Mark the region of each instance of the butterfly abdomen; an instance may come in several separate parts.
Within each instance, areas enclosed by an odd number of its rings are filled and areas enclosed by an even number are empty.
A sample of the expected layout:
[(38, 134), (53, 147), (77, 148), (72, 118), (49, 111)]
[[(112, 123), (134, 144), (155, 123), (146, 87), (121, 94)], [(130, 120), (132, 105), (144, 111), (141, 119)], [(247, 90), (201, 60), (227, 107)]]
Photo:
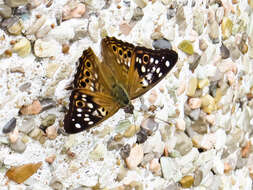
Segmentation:
[(119, 84), (114, 84), (112, 87), (112, 96), (115, 97), (115, 98), (118, 102), (121, 107), (123, 107), (127, 106), (130, 102), (129, 96), (124, 88)]

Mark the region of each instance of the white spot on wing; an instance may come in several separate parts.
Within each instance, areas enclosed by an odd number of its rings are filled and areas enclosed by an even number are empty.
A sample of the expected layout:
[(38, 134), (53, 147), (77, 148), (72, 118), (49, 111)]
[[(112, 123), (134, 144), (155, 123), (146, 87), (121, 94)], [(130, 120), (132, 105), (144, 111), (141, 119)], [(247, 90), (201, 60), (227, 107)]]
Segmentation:
[(156, 70), (157, 75), (160, 71), (160, 67), (159, 66)]
[(81, 114), (77, 114), (77, 117), (81, 117), (82, 115)]
[(82, 109), (81, 108), (77, 108), (77, 112), (82, 112)]
[(156, 58), (155, 63), (156, 64), (160, 63), (159, 62)]
[(87, 105), (89, 108), (93, 108), (93, 104), (92, 103), (88, 103)]
[(78, 123), (76, 123), (75, 126), (77, 128), (81, 128), (81, 125)]
[(90, 121), (90, 118), (84, 118), (84, 121)]
[(167, 60), (165, 63), (166, 67), (169, 67), (170, 66), (170, 62)]
[(159, 73), (158, 77), (161, 77), (162, 75), (162, 73)]
[(89, 121), (88, 124), (91, 125), (95, 123), (93, 121)]
[(141, 68), (141, 72), (143, 73), (146, 72), (146, 69), (143, 65)]
[(153, 63), (154, 59), (152, 56), (150, 59), (150, 63)]

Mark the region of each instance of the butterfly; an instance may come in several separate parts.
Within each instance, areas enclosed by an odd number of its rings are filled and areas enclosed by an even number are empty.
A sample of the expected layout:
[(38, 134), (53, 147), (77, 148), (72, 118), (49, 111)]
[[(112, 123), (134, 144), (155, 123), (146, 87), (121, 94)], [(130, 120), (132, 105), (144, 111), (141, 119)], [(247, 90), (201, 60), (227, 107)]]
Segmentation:
[(124, 108), (127, 112), (132, 113), (133, 109), (131, 101), (147, 92), (166, 76), (169, 71), (174, 67), (178, 59), (178, 55), (174, 50), (166, 49), (154, 50), (124, 42), (113, 37), (105, 37), (101, 42), (101, 47), (102, 61), (100, 61), (91, 48), (84, 50), (82, 56), (79, 58), (77, 70), (72, 83), (72, 92), (70, 96), (69, 110), (64, 119), (64, 128), (66, 132), (71, 134), (83, 131), (97, 125), (115, 114), (120, 108)]

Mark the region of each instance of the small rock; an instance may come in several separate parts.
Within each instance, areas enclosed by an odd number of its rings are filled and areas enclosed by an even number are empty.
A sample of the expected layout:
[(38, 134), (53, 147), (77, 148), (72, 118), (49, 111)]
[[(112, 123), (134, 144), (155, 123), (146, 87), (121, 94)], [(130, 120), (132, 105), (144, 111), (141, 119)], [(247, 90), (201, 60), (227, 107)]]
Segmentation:
[(9, 133), (13, 131), (15, 129), (16, 125), (16, 118), (13, 117), (13, 118), (6, 123), (3, 127), (2, 132), (5, 133)]
[(13, 50), (14, 52), (18, 53), (19, 56), (24, 57), (30, 54), (31, 50), (31, 44), (29, 40), (25, 38), (20, 38), (22, 39), (18, 40), (16, 44), (14, 45)]
[(203, 172), (200, 170), (196, 170), (194, 173), (194, 184), (192, 184), (196, 187), (199, 186), (202, 181), (203, 177)]
[(89, 157), (90, 158), (97, 161), (102, 160), (104, 159), (106, 152), (106, 148), (103, 144), (100, 144), (96, 145), (96, 146), (92, 152), (90, 152)]
[(188, 102), (190, 108), (192, 109), (196, 109), (201, 107), (201, 99), (199, 98), (190, 98)]
[(11, 143), (10, 146), (10, 148), (14, 151), (19, 153), (23, 153), (24, 152), (26, 148), (26, 144), (24, 144), (22, 140), (21, 140), (19, 137), (15, 143)]
[(198, 88), (200, 89), (204, 88), (204, 87), (209, 85), (209, 80), (206, 78), (198, 80)]
[(201, 58), (201, 56), (196, 53), (194, 53), (193, 57), (192, 55), (193, 60), (191, 61), (190, 62), (189, 69), (194, 73), (195, 70), (198, 66), (200, 62)]
[(172, 49), (172, 45), (171, 45), (170, 41), (167, 41), (169, 40), (162, 38), (164, 39), (158, 39), (153, 41), (152, 46), (156, 49)]
[(203, 32), (205, 23), (204, 25), (204, 15), (205, 15), (203, 11), (198, 9), (195, 9), (193, 13), (193, 28), (200, 36)]
[(56, 119), (56, 115), (54, 114), (48, 114), (42, 121), (41, 123), (43, 127), (48, 127), (54, 124)]
[(29, 82), (27, 82), (23, 84), (19, 87), (19, 89), (22, 93), (23, 92), (30, 88), (31, 87), (31, 83)]
[(41, 58), (48, 57), (49, 57), (57, 55), (60, 51), (59, 47), (55, 41), (51, 40), (47, 41), (39, 39), (38, 38), (35, 42), (34, 47), (34, 52), (37, 57), (43, 57)]
[(54, 154), (50, 156), (45, 159), (45, 160), (47, 163), (52, 164), (54, 161), (56, 157), (56, 155)]
[(73, 18), (79, 18), (83, 16), (86, 10), (86, 8), (84, 4), (83, 3), (79, 3), (75, 1), (69, 1), (63, 8), (62, 18), (63, 20), (67, 20)]
[(189, 116), (192, 120), (197, 121), (199, 119), (200, 113), (200, 109), (196, 109), (192, 110), (189, 114)]
[(185, 129), (185, 121), (182, 119), (177, 119), (176, 124), (176, 128), (179, 130), (184, 131)]
[(36, 20), (35, 21), (28, 29), (26, 32), (27, 35), (31, 35), (36, 33), (44, 24), (47, 20), (47, 17), (44, 15), (41, 16)]
[(218, 24), (219, 22), (219, 25), (222, 21), (224, 16), (224, 8), (222, 7), (218, 7), (215, 13), (215, 17)]
[(176, 141), (175, 150), (176, 150), (183, 156), (187, 154), (187, 153), (191, 151), (192, 147), (193, 147), (191, 139), (183, 132), (179, 131), (181, 132), (176, 132), (175, 135), (177, 140)]
[(251, 142), (250, 141), (248, 142), (247, 143), (241, 150), (241, 154), (242, 158), (246, 158), (250, 156), (249, 155), (251, 151), (250, 148), (251, 150)]
[(150, 94), (149, 95), (148, 100), (151, 105), (155, 104), (156, 100), (157, 102), (158, 95), (156, 91), (157, 90), (152, 90)]
[(209, 36), (213, 43), (218, 43), (219, 41), (219, 26), (217, 22), (215, 21), (210, 24), (209, 25), (209, 33), (208, 31)]
[(30, 105), (22, 106), (21, 110), (20, 108), (20, 113), (23, 115), (35, 115), (41, 112), (42, 108), (40, 102), (37, 100), (36, 100)]
[(183, 40), (178, 46), (178, 48), (189, 55), (192, 55), (194, 52), (193, 46), (192, 46), (191, 42), (187, 40)]
[(19, 130), (24, 133), (27, 134), (31, 132), (34, 128), (35, 126), (35, 122), (33, 118), (24, 118), (24, 120), (22, 122), (21, 126), (19, 126)]
[(222, 21), (221, 27), (222, 35), (223, 39), (225, 40), (229, 38), (231, 36), (232, 32), (233, 24), (232, 20), (228, 19), (230, 18), (224, 17)]
[(199, 49), (203, 51), (205, 51), (206, 50), (208, 46), (205, 40), (204, 39), (200, 39), (199, 42)]
[(202, 105), (201, 105), (203, 109), (203, 111), (209, 114), (215, 110), (216, 108), (215, 100), (214, 99), (211, 95), (207, 94), (206, 95), (201, 97)]
[(147, 135), (151, 135), (152, 133), (158, 129), (158, 125), (159, 125), (154, 119), (154, 117), (147, 117), (149, 118), (144, 118), (141, 123), (141, 128), (143, 128), (147, 130)]
[(125, 36), (129, 35), (130, 31), (131, 33), (132, 27), (131, 25), (130, 27), (130, 25), (126, 23), (123, 23), (119, 25), (119, 28), (122, 34), (126, 35)]
[(211, 125), (215, 125), (215, 115), (209, 114), (210, 115), (206, 115), (204, 118), (205, 122), (206, 120), (208, 124), (209, 123)]
[(8, 18), (11, 17), (12, 14), (11, 9), (10, 7), (3, 4), (0, 4), (0, 16), (4, 18)]
[(135, 125), (132, 125), (124, 132), (123, 136), (127, 138), (129, 138), (135, 135), (137, 131), (138, 132), (140, 129), (140, 127)]
[(174, 180), (174, 181), (178, 181), (180, 178), (182, 174), (181, 173), (178, 167), (175, 162), (171, 158), (167, 157), (161, 157), (160, 160), (160, 162), (162, 170), (163, 177), (167, 180), (175, 179)]
[(62, 53), (64, 54), (68, 54), (69, 52), (70, 46), (67, 44), (63, 44), (62, 47)]
[(53, 100), (49, 98), (45, 98), (41, 100), (42, 112), (52, 108), (56, 107), (56, 102)]
[(46, 133), (47, 137), (51, 140), (54, 140), (57, 136), (57, 127), (55, 126), (51, 126), (46, 129)]
[(41, 6), (42, 0), (30, 0), (27, 6), (30, 8), (28, 9), (33, 9), (39, 6), (40, 4)]
[(146, 141), (149, 134), (149, 131), (146, 129), (142, 127), (141, 126), (141, 130), (137, 133), (137, 143), (141, 144), (145, 142)]
[(142, 9), (143, 8), (137, 7), (134, 9), (133, 15), (131, 19), (131, 21), (132, 21), (136, 22), (141, 20), (144, 15), (144, 13)]
[(36, 37), (38, 38), (42, 38), (46, 36), (52, 29), (52, 27), (48, 25), (45, 26), (39, 29), (36, 33)]
[(194, 181), (194, 180), (193, 176), (187, 175), (189, 176), (185, 176), (179, 181), (182, 187), (185, 188), (189, 188), (193, 185)]
[(55, 73), (58, 69), (60, 66), (60, 65), (56, 63), (50, 63), (52, 62), (48, 63), (46, 70), (46, 75), (48, 78), (52, 78), (53, 77)]
[(19, 73), (24, 74), (25, 72), (23, 67), (19, 66), (12, 68), (10, 70), (11, 73)]
[(156, 158), (152, 160), (151, 161), (149, 165), (149, 170), (156, 175), (161, 175), (161, 166), (158, 159)]
[(230, 54), (230, 53), (227, 47), (222, 43), (221, 47), (220, 48), (221, 56), (224, 60), (225, 59), (229, 58)]
[[(13, 19), (12, 21), (7, 27), (8, 32), (13, 35), (20, 35), (22, 31), (23, 27), (23, 23), (21, 19), (15, 20), (17, 19)], [(11, 17), (10, 19), (12, 19)]]
[(167, 11), (167, 19), (169, 20), (176, 16), (176, 9), (174, 8), (169, 8)]
[(17, 7), (26, 5), (28, 2), (28, 0), (5, 0), (6, 5), (7, 5), (11, 7)]
[(120, 154), (122, 158), (123, 159), (127, 159), (125, 158), (129, 157), (131, 148), (129, 144), (126, 144), (125, 146), (121, 148), (120, 153)]
[(120, 149), (124, 146), (123, 142), (115, 140), (115, 139), (112, 138), (108, 140), (107, 145), (107, 149), (110, 151), (115, 150), (119, 150)]
[(14, 129), (10, 134), (9, 132), (9, 139), (12, 144), (16, 143), (19, 137), (19, 133), (18, 129)]
[(61, 181), (61, 179), (60, 181), (57, 177), (53, 176), (49, 184), (50, 187), (54, 190), (63, 190), (64, 187)]
[(142, 162), (144, 154), (143, 150), (141, 145), (136, 144), (131, 150), (129, 155), (126, 159), (126, 164), (129, 169), (136, 169), (138, 165)]
[(43, 135), (42, 131), (38, 128), (37, 127), (33, 129), (29, 134), (29, 135), (31, 138), (39, 140), (42, 135)]
[(196, 92), (197, 84), (197, 78), (195, 77), (191, 77), (188, 85), (187, 91), (187, 95), (190, 96), (194, 96), (195, 92)]

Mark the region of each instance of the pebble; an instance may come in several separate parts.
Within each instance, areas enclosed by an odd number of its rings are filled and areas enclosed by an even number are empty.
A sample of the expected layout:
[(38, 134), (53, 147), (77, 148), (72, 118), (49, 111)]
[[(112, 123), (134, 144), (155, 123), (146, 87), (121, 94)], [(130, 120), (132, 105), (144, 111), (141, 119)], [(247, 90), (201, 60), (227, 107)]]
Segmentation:
[(11, 17), (12, 14), (11, 9), (10, 7), (3, 4), (0, 4), (0, 16), (4, 18), (8, 18)]
[(207, 115), (204, 117), (205, 122), (206, 120), (208, 124), (209, 123), (211, 125), (215, 125), (215, 115), (211, 114)]
[(62, 19), (64, 20), (68, 20), (72, 18), (79, 18), (83, 16), (85, 14), (86, 8), (85, 4), (76, 2), (74, 1), (69, 1), (63, 8)]
[(129, 155), (126, 159), (126, 164), (129, 169), (136, 169), (138, 165), (142, 162), (144, 155), (143, 149), (141, 145), (136, 144), (136, 145), (132, 147)]
[(241, 154), (242, 158), (246, 158), (250, 156), (249, 155), (251, 152), (250, 148), (251, 150), (251, 143), (252, 142), (248, 141), (245, 146), (241, 149)]
[(122, 34), (126, 35), (125, 36), (129, 35), (132, 29), (132, 26), (127, 23), (123, 23), (119, 25), (119, 28)]
[(167, 13), (167, 19), (169, 20), (176, 16), (176, 9), (174, 8), (168, 8)]
[(161, 175), (161, 166), (158, 159), (156, 158), (152, 160), (151, 159), (149, 166), (149, 170), (156, 175)]
[(135, 125), (132, 125), (129, 127), (128, 128), (124, 133), (123, 136), (127, 138), (129, 138), (133, 136), (139, 131), (140, 131), (140, 127)]
[(127, 159), (125, 158), (129, 157), (131, 149), (131, 146), (128, 144), (127, 144), (123, 146), (120, 151), (120, 156), (121, 154), (122, 159)]
[(12, 167), (7, 171), (5, 175), (11, 180), (19, 184), (23, 183), (25, 181), (35, 173), (36, 173), (38, 169), (42, 166), (42, 162), (39, 162), (35, 164), (29, 163), (31, 164), (25, 164), (21, 166), (13, 167)]
[(157, 130), (159, 125), (155, 120), (153, 117), (149, 117), (147, 118), (143, 118), (142, 122), (141, 123), (141, 130), (146, 129), (146, 132), (144, 132), (148, 134), (146, 135), (151, 135), (153, 132)]
[(34, 100), (32, 104), (24, 106), (21, 107), (20, 112), (22, 115), (35, 115), (41, 112), (42, 108), (40, 103), (39, 100)]
[(225, 17), (224, 17), (221, 24), (221, 28), (223, 40), (224, 40), (228, 39), (231, 35), (232, 33), (233, 23), (229, 18)]
[(47, 36), (47, 35), (52, 29), (52, 27), (48, 25), (45, 26), (40, 28), (36, 33), (36, 37), (38, 38), (42, 38), (46, 36)]
[(6, 123), (3, 127), (2, 132), (5, 133), (9, 133), (13, 131), (15, 129), (16, 125), (16, 118), (14, 117)]
[(189, 175), (188, 175), (186, 176), (185, 176), (179, 181), (182, 187), (185, 188), (189, 188), (193, 185), (194, 181), (194, 180), (193, 176)]
[(5, 0), (6, 5), (8, 5), (10, 7), (17, 7), (26, 5), (28, 2), (28, 0)]
[(205, 23), (204, 15), (205, 15), (203, 11), (198, 9), (195, 9), (193, 13), (193, 29), (199, 34), (197, 35), (201, 35), (203, 32), (205, 24), (204, 21)]
[(178, 48), (183, 51), (183, 52), (188, 54), (189, 55), (193, 55), (194, 51), (193, 47), (191, 42), (187, 40), (183, 40), (183, 41), (179, 43)]
[(204, 39), (200, 39), (199, 42), (199, 48), (201, 51), (205, 51), (208, 47), (208, 46), (206, 42)]
[(197, 88), (197, 78), (195, 77), (191, 77), (189, 81), (188, 87), (187, 90), (187, 96), (194, 96)]
[(141, 143), (140, 144), (144, 143), (147, 139), (149, 135), (149, 131), (146, 129), (142, 127), (141, 127), (139, 132), (137, 134), (137, 143)]
[(59, 69), (60, 65), (57, 63), (49, 62), (46, 69), (46, 76), (49, 78), (53, 78), (54, 75), (57, 70)]
[(230, 54), (229, 50), (222, 42), (222, 44), (220, 48), (221, 56), (224, 60), (225, 59), (229, 58)]
[(195, 70), (198, 66), (200, 62), (201, 56), (196, 53), (194, 53), (192, 57), (193, 60), (191, 61), (190, 59), (189, 62), (190, 60), (189, 69), (194, 73)]
[(47, 21), (47, 17), (45, 15), (41, 15), (38, 19), (36, 19), (34, 23), (30, 26), (26, 32), (27, 35), (31, 35), (36, 33), (45, 23)]
[(67, 44), (63, 44), (62, 47), (62, 53), (67, 54), (69, 53), (70, 46)]
[(10, 134), (9, 132), (9, 137), (10, 143), (14, 144), (15, 143), (16, 143), (19, 137), (19, 132), (17, 128), (15, 128)]
[(35, 41), (34, 48), (34, 52), (37, 57), (46, 58), (44, 57), (49, 57), (57, 55), (58, 52), (60, 52), (60, 48), (56, 42), (52, 40), (46, 40), (38, 39)]
[(10, 148), (14, 151), (19, 153), (23, 153), (26, 149), (27, 145), (26, 147), (26, 143), (25, 145), (24, 142), (20, 139), (22, 138), (18, 138), (16, 142), (15, 143), (11, 143), (10, 146)]
[(19, 131), (20, 131), (26, 134), (30, 133), (34, 128), (35, 127), (35, 123), (34, 118), (24, 118), (21, 125), (19, 127)]
[(192, 110), (189, 114), (189, 116), (192, 120), (197, 121), (199, 119), (200, 113), (200, 109), (196, 109)]
[(216, 108), (215, 100), (211, 95), (207, 94), (201, 97), (202, 104), (201, 104), (203, 111), (209, 114), (215, 110)]
[(188, 101), (189, 107), (192, 109), (196, 109), (201, 107), (201, 99), (199, 98), (190, 98)]
[(49, 185), (52, 189), (57, 190), (63, 190), (64, 187), (61, 181), (62, 180), (60, 180), (56, 177), (54, 175), (50, 181)]
[(54, 124), (56, 119), (56, 115), (54, 114), (49, 114), (44, 118), (43, 119), (41, 123), (43, 127), (48, 127)]
[(194, 176), (194, 184), (192, 184), (196, 187), (200, 185), (202, 181), (203, 177), (203, 171), (198, 169), (196, 171), (195, 169)]
[(143, 10), (141, 9), (143, 8), (137, 7), (134, 9), (133, 15), (131, 19), (131, 21), (132, 21), (136, 22), (141, 20), (143, 18), (144, 14)]
[(177, 150), (180, 154), (182, 156), (186, 155), (189, 151), (190, 152), (193, 146), (191, 139), (183, 132), (181, 131), (179, 131), (175, 133), (176, 141), (175, 150)]
[(18, 53), (19, 56), (24, 57), (30, 54), (31, 50), (31, 44), (29, 40), (25, 38), (21, 38), (21, 40), (20, 38), (14, 46), (13, 49), (14, 52)]
[(215, 16), (217, 23), (219, 23), (219, 25), (222, 21), (224, 16), (224, 8), (223, 7), (219, 7), (216, 9)]
[[(118, 141), (112, 138), (108, 140), (107, 143), (107, 149), (110, 151), (114, 150), (118, 150), (122, 148), (124, 145), (125, 144), (121, 141)], [(122, 137), (121, 140), (123, 137), (122, 135)]]
[(134, 0), (134, 1), (137, 5), (138, 7), (142, 8), (146, 7), (147, 4), (146, 1), (142, 0)]
[(181, 131), (184, 131), (185, 129), (185, 121), (182, 119), (177, 119), (176, 124), (176, 128)]
[(8, 24), (7, 29), (10, 34), (15, 35), (20, 35), (22, 31), (23, 27), (23, 21), (20, 19), (15, 19), (9, 18), (13, 20)]
[(30, 8), (28, 9), (34, 9), (42, 4), (42, 0), (30, 0), (27, 6)]
[(155, 104), (155, 103), (157, 100), (158, 96), (157, 91), (153, 89), (153, 91), (152, 89), (149, 95), (148, 100), (151, 105)]
[(58, 137), (57, 131), (57, 127), (53, 125), (49, 127), (46, 129), (46, 134), (49, 139), (52, 140), (56, 139), (57, 135)]
[(167, 41), (169, 40), (162, 38), (164, 39), (158, 39), (153, 41), (152, 46), (156, 49), (172, 49), (172, 45), (171, 45), (170, 41)]
[(161, 167), (162, 171), (163, 177), (164, 178), (167, 180), (169, 180), (173, 179), (174, 181), (178, 181), (181, 177), (182, 174), (181, 173), (179, 169), (177, 164), (173, 161), (174, 160), (168, 157), (161, 157), (160, 160)]
[(199, 89), (205, 88), (204, 87), (209, 85), (209, 80), (206, 78), (202, 79), (199, 79), (198, 81), (198, 85), (197, 85)]
[(213, 43), (218, 43), (219, 41), (219, 26), (217, 22), (215, 21), (210, 24), (209, 25), (209, 34), (208, 32), (210, 39), (211, 39)]
[(23, 92), (30, 88), (32, 84), (29, 82), (27, 82), (25, 83), (21, 85), (20, 85), (19, 89), (22, 93)]

